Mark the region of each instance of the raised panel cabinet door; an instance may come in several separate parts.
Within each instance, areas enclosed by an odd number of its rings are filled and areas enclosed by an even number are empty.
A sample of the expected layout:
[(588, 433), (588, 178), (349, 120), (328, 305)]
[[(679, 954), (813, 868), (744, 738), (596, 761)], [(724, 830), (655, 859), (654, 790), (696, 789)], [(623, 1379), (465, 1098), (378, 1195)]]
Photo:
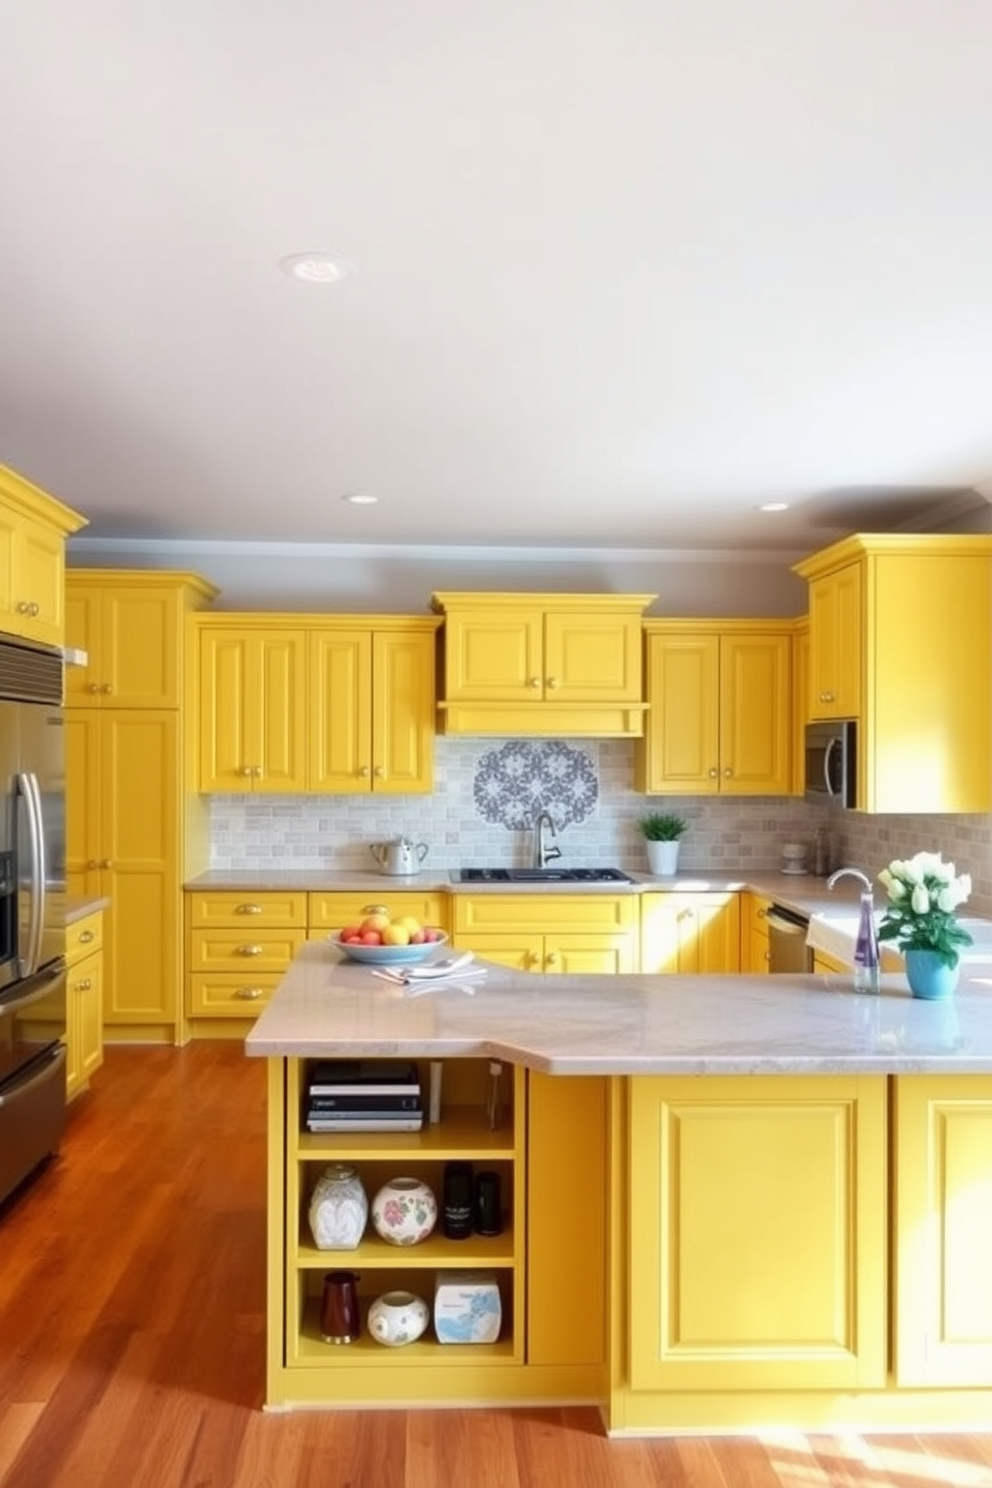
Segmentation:
[(792, 638), (792, 685), (791, 689), (792, 705), (791, 794), (803, 797), (805, 790), (805, 732), (809, 717), (809, 630), (808, 622), (798, 627)]
[(654, 635), (647, 637), (647, 697), (650, 705), (647, 718), (644, 751), (646, 771), (643, 787), (649, 794), (714, 794), (720, 790), (719, 678), (719, 638), (715, 635)]
[(112, 901), (104, 917), (105, 1019), (108, 1024), (153, 1025), (160, 1029), (176, 1025), (180, 965), (181, 915), (179, 844), (180, 803), (178, 798), (179, 714), (173, 710), (119, 711), (102, 715), (101, 786), (101, 862), (103, 891)]
[(633, 1390), (882, 1389), (887, 1365), (886, 1077), (658, 1077), (636, 1077), (629, 1082), (629, 1273), (630, 1377)]
[(724, 636), (720, 642), (720, 791), (726, 795), (787, 795), (790, 789), (791, 701), (791, 639), (787, 633), (775, 635)]
[(199, 722), (199, 787), (206, 792), (268, 793), (305, 790), (305, 723), (306, 637), (303, 631), (261, 628), (236, 631), (205, 629), (200, 633)]
[(373, 635), (372, 684), (372, 791), (383, 794), (431, 793), (433, 786), (434, 751), (435, 633), (408, 633), (383, 631)]
[(369, 793), (372, 787), (372, 634), (366, 629), (312, 632), (308, 638), (310, 679), (308, 785), (309, 790), (336, 793)]
[(66, 667), (64, 697), (66, 707), (100, 707), (100, 647), (101, 593), (97, 587), (79, 583), (70, 571), (66, 576), (65, 617), (65, 644), (86, 654), (87, 660), (85, 666), (73, 665)]
[(641, 620), (639, 616), (616, 616), (583, 611), (552, 610), (545, 616), (544, 637), (544, 685), (546, 699), (567, 702), (640, 702), (643, 696)]
[(14, 571), (17, 536), (22, 518), (0, 502), (0, 630), (15, 635), (21, 634), (21, 623), (15, 610)]
[(454, 948), (461, 951), (472, 950), (480, 957), (511, 969), (543, 974), (545, 957), (544, 940), (542, 936), (524, 932), (517, 934), (464, 931), (455, 933), (453, 940)]
[(285, 793), (306, 790), (306, 634), (301, 632), (266, 632), (253, 638), (254, 665), (250, 674), (257, 692), (257, 703), (248, 702), (257, 728), (259, 774), (253, 776), (253, 791), (260, 793)]
[(79, 1078), (81, 1087), (87, 1085), (91, 1076), (103, 1064), (103, 957), (101, 952), (87, 958), (74, 969), (72, 976), (78, 990), (78, 1032)]
[(809, 716), (814, 719), (855, 718), (861, 717), (861, 685), (865, 643), (863, 617), (864, 565), (858, 561), (809, 582), (810, 627), (809, 680)]
[(65, 740), (66, 888), (70, 895), (95, 896), (103, 892), (103, 873), (100, 866), (103, 817), (102, 728), (103, 716), (97, 709), (71, 709), (63, 714)]
[(733, 892), (719, 893), (684, 893), (648, 894), (642, 895), (641, 972), (653, 974), (720, 974), (740, 971), (740, 916), (739, 895)]
[(544, 971), (551, 974), (588, 973), (607, 975), (632, 972), (636, 970), (637, 950), (635, 938), (628, 934), (578, 934), (567, 937), (556, 935), (546, 937), (544, 951)]
[(543, 700), (544, 694), (544, 618), (541, 609), (523, 610), (515, 607), (506, 613), (495, 610), (466, 613), (453, 612), (446, 615), (443, 632), (447, 699), (527, 702)]
[(40, 522), (24, 521), (14, 532), (13, 600), (15, 613), (21, 617), (19, 631), (24, 637), (52, 645), (61, 645), (64, 640), (64, 535), (58, 530)]
[(132, 589), (115, 588), (103, 595), (99, 678), (100, 696), (115, 707), (169, 708), (179, 706), (180, 672), (179, 596), (177, 592), (136, 586)]
[(253, 741), (249, 733), (250, 666), (249, 637), (233, 631), (200, 631), (198, 660), (199, 670), (198, 689), (199, 789), (204, 792), (243, 793), (252, 790), (252, 770), (257, 762), (252, 759)]
[[(992, 1291), (988, 1279), (989, 1257), (992, 1252), (992, 1077), (980, 1075), (920, 1075), (895, 1078), (895, 1377), (899, 1387), (987, 1387), (992, 1375)], [(953, 1004), (942, 1011), (950, 1028), (953, 1022)]]

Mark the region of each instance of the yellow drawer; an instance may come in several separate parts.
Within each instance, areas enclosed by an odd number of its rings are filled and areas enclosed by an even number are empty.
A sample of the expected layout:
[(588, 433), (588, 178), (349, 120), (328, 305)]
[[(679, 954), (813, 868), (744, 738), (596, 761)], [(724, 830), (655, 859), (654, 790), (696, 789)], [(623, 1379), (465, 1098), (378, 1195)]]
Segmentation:
[(305, 930), (273, 930), (246, 925), (244, 930), (193, 930), (190, 937), (190, 972), (231, 972), (245, 980), (254, 982), (257, 973), (268, 972), (281, 973), (288, 967), (298, 949), (305, 943), (307, 938)]
[(348, 925), (356, 923), (378, 906), (384, 906), (394, 919), (408, 914), (415, 917), (423, 924), (446, 929), (445, 897), (438, 893), (413, 890), (396, 891), (384, 886), (383, 892), (314, 892), (309, 895), (309, 926), (312, 938), (319, 939)]
[(453, 895), (453, 928), (456, 941), (460, 932), (477, 931), (506, 931), (518, 933), (526, 929), (547, 933), (579, 931), (592, 932), (612, 932), (633, 930), (639, 922), (639, 895), (616, 896), (596, 894), (576, 895), (547, 894), (544, 890), (530, 894), (499, 894), (472, 896)]
[(229, 927), (236, 929), (244, 928), (246, 934), (253, 934), (257, 928), (268, 926), (305, 929), (307, 921), (307, 895), (304, 891), (284, 892), (193, 892), (188, 895), (189, 925), (193, 928)]
[(66, 927), (66, 957), (67, 965), (71, 965), (83, 958), (102, 948), (103, 938), (103, 911), (96, 911)]
[(267, 1004), (281, 979), (281, 973), (265, 972), (255, 975), (247, 972), (243, 975), (229, 973), (193, 975), (189, 981), (189, 1001), (188, 1014), (192, 1017), (203, 1016), (241, 1018), (255, 1015)]

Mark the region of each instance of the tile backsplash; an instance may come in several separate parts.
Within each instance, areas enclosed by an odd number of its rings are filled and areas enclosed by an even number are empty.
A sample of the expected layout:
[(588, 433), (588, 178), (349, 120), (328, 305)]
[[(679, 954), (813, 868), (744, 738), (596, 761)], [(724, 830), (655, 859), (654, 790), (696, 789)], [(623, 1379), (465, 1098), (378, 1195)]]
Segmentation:
[(894, 857), (907, 857), (921, 849), (940, 851), (974, 879), (968, 912), (992, 914), (992, 819), (985, 816), (868, 816), (853, 812), (827, 812), (797, 799), (685, 797), (646, 797), (632, 789), (634, 744), (630, 740), (576, 741), (469, 740), (441, 737), (436, 740), (435, 791), (430, 796), (217, 796), (210, 798), (211, 866), (218, 869), (374, 869), (368, 844), (402, 834), (429, 846), (425, 869), (447, 870), (466, 865), (517, 866), (529, 863), (533, 836), (526, 824), (543, 805), (559, 826), (558, 841), (564, 864), (647, 870), (646, 848), (635, 823), (648, 809), (672, 808), (689, 821), (680, 856), (680, 872), (776, 870), (785, 841), (809, 841), (817, 825), (831, 827), (839, 859), (875, 875)]

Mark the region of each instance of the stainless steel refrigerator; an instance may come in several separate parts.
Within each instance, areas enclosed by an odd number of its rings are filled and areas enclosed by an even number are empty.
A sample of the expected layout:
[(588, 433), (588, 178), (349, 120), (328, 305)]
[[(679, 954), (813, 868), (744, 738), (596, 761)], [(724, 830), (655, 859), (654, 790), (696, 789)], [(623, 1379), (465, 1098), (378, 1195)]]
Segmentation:
[(66, 1099), (65, 842), (63, 687), (63, 658), (58, 651), (0, 638), (0, 911), (0, 1203), (48, 1156), (57, 1152), (64, 1127)]

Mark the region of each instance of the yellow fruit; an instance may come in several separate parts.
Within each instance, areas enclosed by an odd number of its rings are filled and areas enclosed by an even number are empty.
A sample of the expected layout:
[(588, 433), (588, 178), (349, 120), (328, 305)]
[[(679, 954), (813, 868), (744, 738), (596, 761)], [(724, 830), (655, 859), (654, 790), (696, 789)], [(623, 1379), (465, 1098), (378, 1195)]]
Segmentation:
[(385, 912), (376, 912), (365, 917), (359, 927), (359, 931), (364, 934), (369, 931), (384, 931), (390, 923), (390, 915)]
[(410, 944), (410, 931), (403, 925), (397, 922), (388, 924), (381, 932), (383, 945), (401, 946)]
[(420, 931), (422, 927), (418, 919), (414, 916), (407, 915), (400, 918), (394, 923), (405, 928), (412, 934)]

